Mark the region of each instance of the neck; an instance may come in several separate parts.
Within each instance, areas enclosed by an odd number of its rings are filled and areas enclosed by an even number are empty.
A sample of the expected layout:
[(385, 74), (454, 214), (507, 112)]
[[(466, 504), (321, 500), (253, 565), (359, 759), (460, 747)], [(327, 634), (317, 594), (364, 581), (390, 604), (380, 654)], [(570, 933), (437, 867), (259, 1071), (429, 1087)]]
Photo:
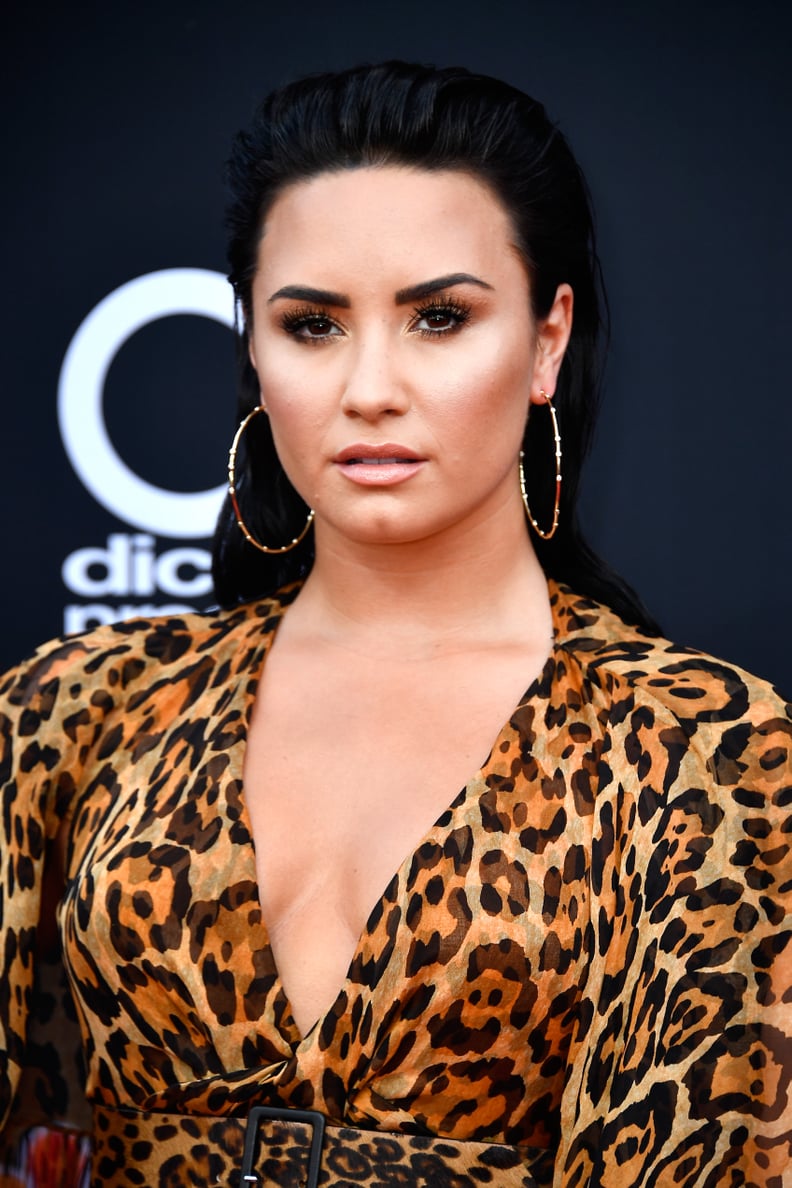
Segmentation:
[[(439, 536), (406, 544), (364, 544), (335, 536), (325, 525), (318, 525), (316, 563), (290, 615), (326, 639), (376, 642), (376, 655), (389, 651), (427, 654), (444, 647), (489, 645), (549, 638), (552, 631), (546, 580), (534, 551), (522, 515), (501, 518), (497, 526), (486, 522), (473, 530), (467, 525)], [(299, 604), (303, 613), (295, 616)]]

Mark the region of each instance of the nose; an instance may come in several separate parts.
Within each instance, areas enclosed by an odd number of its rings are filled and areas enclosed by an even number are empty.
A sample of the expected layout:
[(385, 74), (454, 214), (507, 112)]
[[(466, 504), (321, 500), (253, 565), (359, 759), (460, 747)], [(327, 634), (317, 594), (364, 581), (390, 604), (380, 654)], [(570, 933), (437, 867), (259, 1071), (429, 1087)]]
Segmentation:
[(384, 340), (384, 336), (377, 334), (358, 344), (350, 354), (349, 368), (345, 376), (341, 405), (343, 412), (350, 417), (358, 417), (370, 421), (384, 416), (403, 415), (409, 407), (409, 397), (398, 371), (393, 351)]

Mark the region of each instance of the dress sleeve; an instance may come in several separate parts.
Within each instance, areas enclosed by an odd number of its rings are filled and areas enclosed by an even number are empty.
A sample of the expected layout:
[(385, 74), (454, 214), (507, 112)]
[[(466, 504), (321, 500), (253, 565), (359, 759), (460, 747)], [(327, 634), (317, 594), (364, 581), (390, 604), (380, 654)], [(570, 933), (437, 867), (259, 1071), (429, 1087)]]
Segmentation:
[(783, 1188), (792, 1164), (792, 865), (792, 725), (789, 708), (765, 685), (733, 670), (711, 671), (671, 671), (656, 682), (662, 703), (644, 689), (622, 694), (605, 751), (592, 847), (590, 921), (590, 974), (563, 1101), (563, 1144), (557, 1164), (555, 1187), (623, 1188), (624, 1184), (719, 1188), (739, 1184)]
[(75, 671), (85, 660), (87, 647), (74, 640), (47, 645), (29, 661), (0, 680), (0, 788), (2, 792), (2, 817), (0, 821), (0, 1152), (10, 1149), (19, 1134), (33, 1125), (65, 1123), (80, 1126), (85, 1124), (85, 1105), (80, 1099), (80, 1039), (62, 964), (54, 916), (61, 893), (58, 856), (61, 827), (70, 810), (80, 755), (92, 714)]

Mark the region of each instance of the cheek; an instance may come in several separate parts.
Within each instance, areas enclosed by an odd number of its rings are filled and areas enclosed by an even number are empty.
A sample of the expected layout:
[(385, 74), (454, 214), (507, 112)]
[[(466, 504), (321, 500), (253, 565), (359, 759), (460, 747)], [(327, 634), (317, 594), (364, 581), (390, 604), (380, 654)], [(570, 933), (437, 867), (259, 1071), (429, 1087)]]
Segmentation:
[(324, 420), (318, 411), (307, 398), (303, 399), (293, 395), (287, 397), (274, 395), (267, 405), (271, 428), (277, 451), (283, 460), (289, 457), (297, 459), (305, 459), (313, 455), (324, 436)]
[(516, 424), (523, 425), (528, 412), (532, 371), (530, 351), (512, 349), (507, 342), (501, 351), (472, 351), (438, 368), (437, 381), (432, 393), (439, 398), (436, 403), (438, 414), (461, 427), (462, 420), (466, 422), (465, 431), (470, 432), (470, 421), (479, 420), (480, 427), (485, 426), (490, 418), (497, 418), (499, 422), (514, 420)]
[(321, 404), (321, 388), (312, 377), (312, 372), (292, 353), (276, 350), (264, 351), (259, 357), (264, 359), (257, 371), (263, 401), (269, 413), (275, 434), (278, 426), (291, 430), (296, 430), (317, 420)]

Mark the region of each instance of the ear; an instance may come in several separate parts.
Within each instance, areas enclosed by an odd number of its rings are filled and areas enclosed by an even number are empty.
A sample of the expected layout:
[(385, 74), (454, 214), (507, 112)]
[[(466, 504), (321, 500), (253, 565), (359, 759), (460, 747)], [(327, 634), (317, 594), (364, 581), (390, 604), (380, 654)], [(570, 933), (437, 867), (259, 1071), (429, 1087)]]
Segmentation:
[[(258, 372), (252, 336), (249, 336), (247, 342), (248, 356), (252, 367), (258, 381)], [(259, 382), (260, 405), (265, 412), (268, 412), (264, 398)]]
[(553, 304), (547, 316), (537, 326), (537, 346), (531, 388), (531, 403), (543, 404), (548, 396), (552, 396), (555, 391), (558, 374), (571, 333), (574, 301), (573, 290), (569, 284), (565, 283), (558, 286)]

